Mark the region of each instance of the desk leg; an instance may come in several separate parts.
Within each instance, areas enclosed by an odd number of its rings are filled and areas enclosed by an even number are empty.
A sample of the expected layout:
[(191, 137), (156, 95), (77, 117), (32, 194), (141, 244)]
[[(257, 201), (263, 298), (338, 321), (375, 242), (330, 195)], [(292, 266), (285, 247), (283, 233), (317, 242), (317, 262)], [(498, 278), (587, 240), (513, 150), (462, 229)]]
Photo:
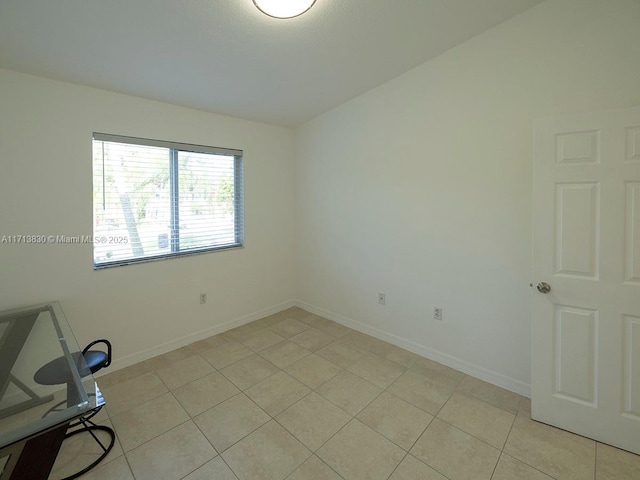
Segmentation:
[[(46, 480), (51, 472), (59, 450), (64, 439), (69, 424), (67, 423), (29, 440), (25, 443), (12, 471), (8, 471), (10, 480), (22, 480), (26, 479), (35, 480)], [(13, 463), (10, 459), (9, 463)]]

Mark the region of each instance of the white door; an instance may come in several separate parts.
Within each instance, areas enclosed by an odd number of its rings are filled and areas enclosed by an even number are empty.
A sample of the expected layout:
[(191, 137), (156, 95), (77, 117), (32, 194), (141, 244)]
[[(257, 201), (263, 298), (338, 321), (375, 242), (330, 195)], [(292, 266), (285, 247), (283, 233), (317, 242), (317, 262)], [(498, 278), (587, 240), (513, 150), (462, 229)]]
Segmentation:
[[(532, 344), (532, 417), (537, 420), (640, 454), (640, 106), (635, 108), (586, 113), (541, 119), (535, 123), (533, 216), (534, 222)], [(540, 293), (537, 287), (543, 281), (551, 287), (549, 293)]]

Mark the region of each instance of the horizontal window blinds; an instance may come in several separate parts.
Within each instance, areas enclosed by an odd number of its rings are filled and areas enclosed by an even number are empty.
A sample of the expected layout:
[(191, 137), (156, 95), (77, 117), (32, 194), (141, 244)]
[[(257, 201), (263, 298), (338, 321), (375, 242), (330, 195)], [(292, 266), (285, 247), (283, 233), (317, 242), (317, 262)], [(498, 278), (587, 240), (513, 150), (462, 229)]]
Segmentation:
[(243, 218), (242, 151), (102, 134), (93, 134), (94, 226), (94, 266), (98, 268), (217, 249), (243, 246)]

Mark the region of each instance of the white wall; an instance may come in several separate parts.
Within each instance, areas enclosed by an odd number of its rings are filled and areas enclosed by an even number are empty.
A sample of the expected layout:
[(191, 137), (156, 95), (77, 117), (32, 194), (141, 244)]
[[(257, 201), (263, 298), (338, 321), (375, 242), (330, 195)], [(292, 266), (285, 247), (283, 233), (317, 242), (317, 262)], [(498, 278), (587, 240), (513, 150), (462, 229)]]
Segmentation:
[[(294, 131), (0, 70), (0, 235), (30, 234), (89, 235), (92, 229), (91, 136), (93, 131), (243, 149), (245, 153), (245, 191), (246, 245), (244, 249), (96, 271), (92, 269), (91, 245), (0, 245), (0, 310), (55, 299), (60, 300), (81, 344), (103, 335), (115, 341), (117, 367), (178, 346), (201, 336), (288, 306), (296, 296), (301, 305), (525, 394), (530, 384), (530, 310), (532, 118), (554, 114), (640, 104), (640, 3), (636, 0), (550, 0), (305, 125)], [(430, 319), (433, 305), (444, 307), (444, 323)], [(385, 308), (376, 303), (380, 290), (388, 295)], [(208, 304), (200, 306), (198, 293), (208, 292)]]
[[(298, 297), (303, 306), (527, 395), (530, 382), (530, 299), (532, 194), (532, 119), (562, 112), (640, 105), (640, 3), (636, 0), (549, 0), (427, 63), (309, 122), (297, 130), (296, 173), (296, 228)], [(433, 305), (444, 307), (444, 322), (436, 322), (431, 318)], [(383, 307), (377, 304), (377, 292), (386, 292), (387, 305)]]
[[(245, 248), (97, 271), (92, 268), (92, 245), (13, 245), (0, 243), (0, 310), (59, 299), (81, 345), (101, 335), (112, 340), (115, 350), (114, 368), (179, 346), (202, 336), (289, 306), (295, 297), (293, 241), (293, 131), (246, 121), (26, 75), (0, 69), (0, 234), (90, 235), (92, 231), (92, 135), (93, 131), (239, 149), (244, 150), (245, 184)], [(208, 304), (199, 305), (199, 292), (208, 293)]]

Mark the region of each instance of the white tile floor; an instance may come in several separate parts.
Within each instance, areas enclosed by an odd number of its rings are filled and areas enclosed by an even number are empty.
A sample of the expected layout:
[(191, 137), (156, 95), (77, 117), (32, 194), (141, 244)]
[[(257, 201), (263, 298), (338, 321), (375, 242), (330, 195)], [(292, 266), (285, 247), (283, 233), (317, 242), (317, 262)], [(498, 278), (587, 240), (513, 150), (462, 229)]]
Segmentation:
[[(99, 417), (102, 423), (113, 425), (119, 441), (105, 462), (82, 478), (117, 480), (285, 480), (387, 480), (519, 480), (640, 480), (640, 457), (530, 420), (530, 402), (522, 397), (297, 308), (293, 308), (105, 376), (98, 379), (108, 404)], [(66, 440), (51, 478), (56, 479), (69, 474), (92, 455), (92, 442)]]

